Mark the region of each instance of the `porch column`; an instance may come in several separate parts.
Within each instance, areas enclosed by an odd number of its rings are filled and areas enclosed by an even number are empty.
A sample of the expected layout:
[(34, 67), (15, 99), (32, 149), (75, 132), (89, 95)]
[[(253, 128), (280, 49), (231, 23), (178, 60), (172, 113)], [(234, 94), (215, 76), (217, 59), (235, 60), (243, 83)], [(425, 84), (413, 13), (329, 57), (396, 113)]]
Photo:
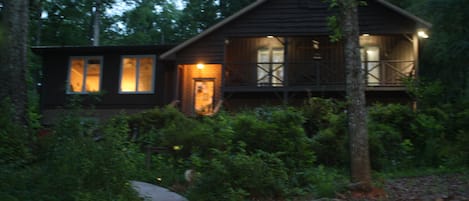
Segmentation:
[(417, 34), (418, 33), (414, 33), (413, 36), (412, 43), (413, 41), (413, 51), (414, 63), (415, 75), (413, 76), (417, 77), (419, 74), (419, 62), (420, 58), (419, 53), (420, 47), (419, 41), (420, 43), (420, 39)]
[(290, 38), (286, 37), (284, 39), (284, 62), (283, 79), (284, 84), (283, 89), (283, 102), (286, 106), (287, 105), (289, 100), (288, 95), (288, 88), (289, 84), (288, 80), (288, 70), (289, 72), (288, 63), (288, 53), (289, 39)]

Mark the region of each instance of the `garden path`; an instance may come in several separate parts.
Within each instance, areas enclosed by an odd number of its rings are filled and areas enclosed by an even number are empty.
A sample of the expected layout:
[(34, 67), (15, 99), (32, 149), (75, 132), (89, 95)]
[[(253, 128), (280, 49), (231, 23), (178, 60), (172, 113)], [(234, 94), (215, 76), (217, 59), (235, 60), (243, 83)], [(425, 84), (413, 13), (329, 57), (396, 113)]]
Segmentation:
[(131, 184), (133, 188), (137, 191), (140, 197), (144, 198), (145, 201), (188, 201), (187, 199), (176, 193), (172, 192), (165, 188), (148, 183), (137, 181), (131, 181)]

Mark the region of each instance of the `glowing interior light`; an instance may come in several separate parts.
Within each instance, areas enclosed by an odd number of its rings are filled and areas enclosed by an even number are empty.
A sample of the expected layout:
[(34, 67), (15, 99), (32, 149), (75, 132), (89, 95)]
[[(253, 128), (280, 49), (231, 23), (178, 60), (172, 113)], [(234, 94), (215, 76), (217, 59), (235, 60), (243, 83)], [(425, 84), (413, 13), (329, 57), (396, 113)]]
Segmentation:
[(428, 34), (424, 31), (418, 31), (418, 33), (417, 33), (419, 37), (424, 38), (429, 38)]
[(362, 36), (366, 36), (364, 37), (370, 36), (370, 34), (362, 34)]
[(197, 68), (199, 69), (203, 69), (204, 68), (204, 64), (197, 64)]
[(274, 36), (270, 35), (268, 36), (266, 37), (268, 38), (274, 38)]

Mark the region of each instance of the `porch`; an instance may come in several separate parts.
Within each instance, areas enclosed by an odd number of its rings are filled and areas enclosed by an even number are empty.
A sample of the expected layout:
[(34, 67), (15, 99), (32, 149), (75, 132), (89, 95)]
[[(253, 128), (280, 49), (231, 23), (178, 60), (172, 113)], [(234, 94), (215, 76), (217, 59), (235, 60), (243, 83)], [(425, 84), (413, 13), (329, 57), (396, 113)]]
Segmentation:
[[(288, 89), (289, 91), (306, 90), (328, 90), (332, 91), (339, 90), (344, 90), (345, 84), (345, 73), (344, 69), (334, 68), (330, 68), (338, 63), (323, 61), (314, 61), (307, 63), (229, 63), (225, 64), (224, 81), (224, 91), (275, 91)], [(368, 88), (380, 89), (382, 90), (399, 89), (403, 89), (406, 80), (415, 76), (415, 62), (404, 60), (380, 60), (382, 61), (362, 62), (362, 67), (365, 72), (365, 82)]]
[[(345, 74), (343, 50), (343, 44), (339, 42), (331, 42), (327, 36), (303, 37), (281, 37), (268, 36), (264, 37), (230, 38), (225, 41), (225, 61), (223, 71), (223, 91), (227, 92), (284, 91), (345, 91)], [(366, 35), (360, 37), (361, 66), (364, 72), (366, 85), (368, 90), (383, 91), (404, 90), (404, 80), (415, 76), (417, 52), (411, 36), (403, 35)]]

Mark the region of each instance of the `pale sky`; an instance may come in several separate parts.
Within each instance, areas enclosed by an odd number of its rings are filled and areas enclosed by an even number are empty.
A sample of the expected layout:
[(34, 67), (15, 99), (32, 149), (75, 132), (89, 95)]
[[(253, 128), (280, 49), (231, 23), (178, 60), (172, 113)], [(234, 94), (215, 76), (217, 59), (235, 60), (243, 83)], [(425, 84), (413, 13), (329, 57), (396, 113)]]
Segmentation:
[[(119, 15), (126, 11), (127, 11), (135, 7), (135, 5), (133, 4), (128, 4), (124, 2), (121, 0), (117, 0), (117, 2), (111, 9), (107, 9), (106, 11), (106, 15), (110, 15), (111, 16), (115, 15)], [(176, 4), (176, 8), (181, 9), (181, 11), (184, 7), (184, 5), (181, 0), (166, 0), (172, 2), (173, 2)]]

